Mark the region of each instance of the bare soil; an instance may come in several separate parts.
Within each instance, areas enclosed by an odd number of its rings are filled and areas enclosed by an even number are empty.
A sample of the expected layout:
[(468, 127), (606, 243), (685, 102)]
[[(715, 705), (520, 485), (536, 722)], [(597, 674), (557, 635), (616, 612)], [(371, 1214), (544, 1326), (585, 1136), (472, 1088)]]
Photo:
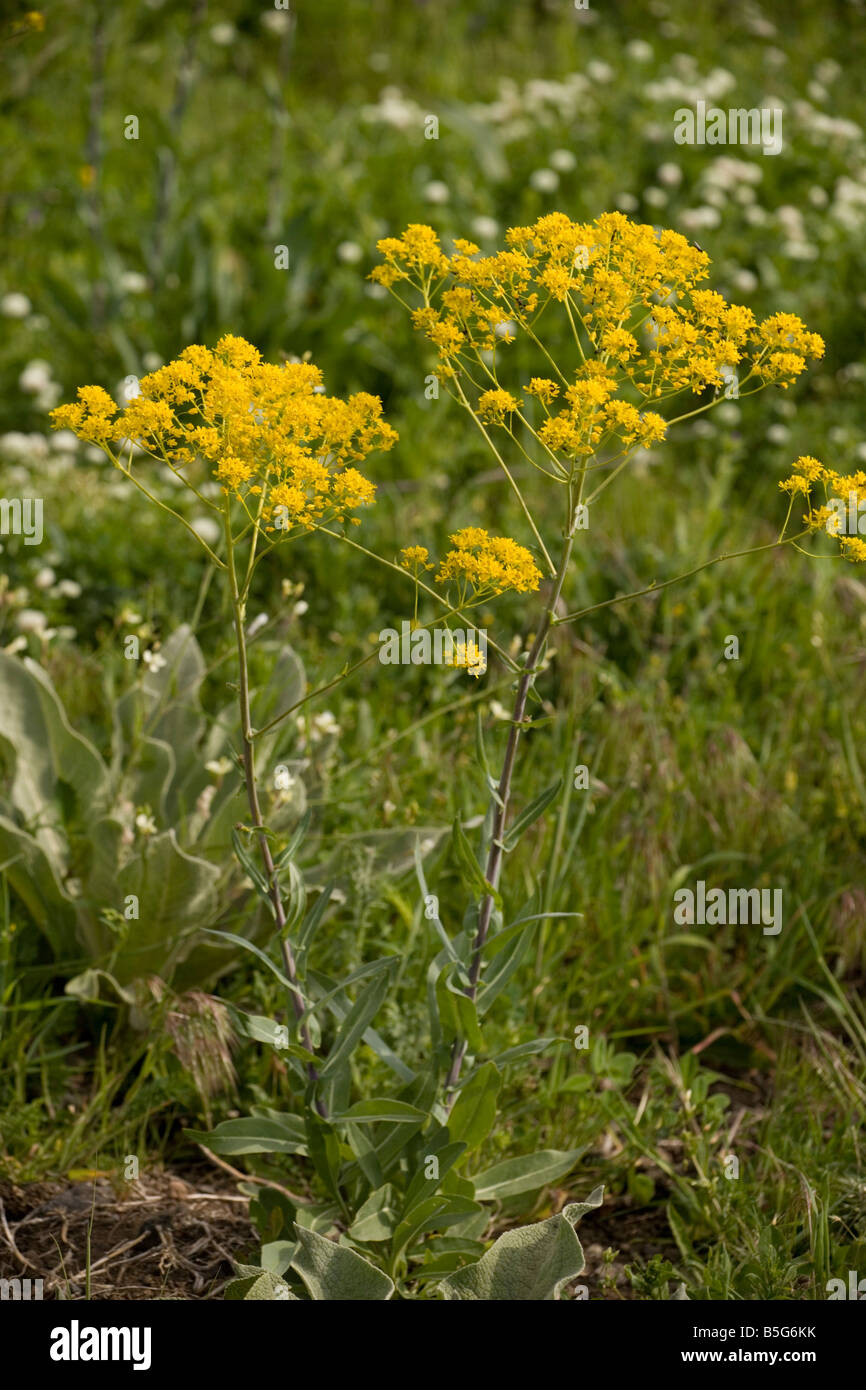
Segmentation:
[(178, 1174), (160, 1173), (113, 1185), (104, 1179), (76, 1182), (42, 1182), (23, 1185), (0, 1184), (0, 1278), (42, 1279), (44, 1299), (80, 1299), (86, 1297), (87, 1233), (90, 1226), (91, 1299), (129, 1300), (172, 1299), (184, 1300), (221, 1299), (225, 1283), (233, 1277), (232, 1260), (242, 1259), (255, 1246), (255, 1234), (248, 1217), (248, 1199), (238, 1194), (235, 1182), (207, 1168)]

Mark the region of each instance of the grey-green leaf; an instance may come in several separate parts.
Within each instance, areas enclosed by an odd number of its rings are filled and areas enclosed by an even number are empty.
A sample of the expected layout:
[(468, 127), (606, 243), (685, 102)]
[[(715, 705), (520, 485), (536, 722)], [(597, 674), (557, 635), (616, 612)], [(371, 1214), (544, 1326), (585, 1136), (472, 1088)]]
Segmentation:
[(478, 1070), (470, 1081), (462, 1089), (455, 1103), (448, 1120), (449, 1133), (452, 1141), (464, 1141), (468, 1150), (478, 1147), (489, 1133), (496, 1116), (496, 1104), (501, 1081), (500, 1073), (492, 1062), (486, 1062)]
[(478, 1200), (499, 1200), (536, 1190), (566, 1175), (584, 1150), (574, 1149), (567, 1151), (546, 1150), (504, 1161), (493, 1166), (471, 1179), (475, 1186), (475, 1195)]
[(348, 1247), (338, 1245), (315, 1232), (305, 1229), (296, 1223), (295, 1228), (299, 1242), (299, 1249), (293, 1261), (293, 1267), (300, 1276), (312, 1299), (316, 1301), (385, 1301), (391, 1298), (395, 1287), (393, 1281), (383, 1272)]
[(239, 1271), (244, 1271), (239, 1278), (230, 1282), (226, 1287), (224, 1296), (227, 1301), (301, 1301), (278, 1275), (271, 1271), (244, 1266), (239, 1266)]
[(546, 1220), (504, 1233), (477, 1262), (458, 1271), (442, 1281), (440, 1286), (446, 1300), (546, 1301), (559, 1300), (564, 1285), (581, 1274), (585, 1265), (583, 1251), (574, 1230), (574, 1223), (587, 1211), (601, 1205), (603, 1188), (596, 1188), (586, 1203), (569, 1204), (563, 1212)]
[(559, 792), (562, 784), (561, 778), (536, 797), (514, 821), (504, 839), (504, 847), (507, 853), (514, 849), (525, 832), (534, 821), (539, 818), (550, 803), (555, 799)]
[(319, 1072), (320, 1081), (325, 1081), (332, 1077), (349, 1058), (385, 999), (398, 957), (388, 958), (381, 970), (360, 994), (341, 1023), (336, 1039), (326, 1062)]

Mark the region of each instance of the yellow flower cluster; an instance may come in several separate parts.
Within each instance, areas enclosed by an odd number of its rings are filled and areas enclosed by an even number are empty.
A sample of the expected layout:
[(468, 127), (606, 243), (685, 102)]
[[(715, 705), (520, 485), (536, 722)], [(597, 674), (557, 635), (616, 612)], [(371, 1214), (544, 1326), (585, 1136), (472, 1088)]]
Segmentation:
[(618, 387), (611, 367), (593, 360), (576, 371), (574, 383), (565, 390), (566, 406), (555, 414), (550, 414), (540, 426), (539, 437), (552, 453), (566, 459), (575, 460), (592, 455), (615, 439), (626, 452), (637, 445), (647, 448), (664, 439), (667, 426), (663, 418), (655, 412), (641, 412), (631, 403), (622, 399), (611, 399)]
[(400, 565), (416, 575), (425, 570), (433, 568), (429, 561), (429, 551), (424, 546), (410, 546), (402, 549), (400, 553)]
[(519, 410), (522, 403), (509, 392), (501, 389), (495, 389), (482, 393), (478, 402), (478, 412), (481, 419), (491, 423), (504, 424), (507, 417)]
[[(794, 499), (799, 493), (806, 498), (809, 508), (802, 521), (810, 532), (822, 531), (838, 538), (842, 555), (854, 562), (866, 561), (866, 543), (859, 536), (866, 531), (866, 472), (858, 470), (851, 474), (842, 474), (827, 467), (811, 456), (802, 456), (795, 461), (792, 474), (778, 485)], [(823, 504), (817, 505), (812, 495), (815, 485), (822, 485), (825, 499)]]
[(253, 502), (259, 520), (266, 529), (310, 528), (325, 519), (345, 520), (345, 513), (373, 502), (376, 487), (354, 466), (375, 449), (390, 449), (398, 436), (383, 419), (380, 400), (363, 392), (344, 400), (325, 395), (320, 369), (308, 362), (277, 365), (263, 362), (257, 349), (239, 337), (225, 335), (213, 351), (198, 345), (187, 347), (176, 360), (140, 379), (140, 393), (121, 410), (101, 387), (80, 387), (77, 402), (58, 407), (51, 413), (53, 427), (72, 429), (80, 438), (99, 445), (119, 464), (111, 446), (119, 440), (131, 441), (178, 473), (198, 458), (206, 462), (225, 492)]
[(508, 229), (505, 249), (483, 256), (472, 242), (457, 241), (449, 258), (432, 228), (413, 224), (403, 235), (378, 242), (384, 262), (373, 270), (372, 278), (398, 293), (411, 286), (424, 301), (412, 311), (413, 321), (438, 349), (441, 375), (474, 382), (480, 363), (492, 389), (480, 390), (476, 411), (482, 421), (515, 430), (520, 423), (530, 427), (517, 397), (503, 387), (485, 357), (523, 333), (539, 345), (535, 328), (550, 303), (564, 307), (580, 364), (575, 372), (558, 372), (560, 380), (534, 376), (523, 389), (547, 411), (562, 393), (569, 407), (546, 421), (537, 433), (553, 456), (572, 461), (572, 469), (561, 468), (563, 480), (573, 474), (574, 462), (617, 440), (625, 451), (663, 439), (666, 426), (659, 415), (642, 413), (631, 402), (610, 400), (626, 387), (649, 403), (686, 391), (718, 390), (728, 373), (737, 372), (740, 392), (748, 380), (756, 390), (771, 383), (787, 388), (805, 368), (808, 359), (823, 356), (824, 342), (793, 314), (779, 313), (758, 324), (751, 310), (699, 285), (708, 275), (710, 257), (679, 233), (641, 224), (616, 211), (582, 224), (561, 213), (547, 214), (531, 226)]
[(452, 534), (449, 539), (454, 548), (447, 553), (435, 576), (436, 583), (457, 581), (462, 590), (469, 589), (477, 596), (491, 597), (509, 590), (528, 592), (538, 590), (541, 576), (529, 550), (508, 537), (491, 537), (483, 528), (469, 527)]
[(453, 639), (450, 653), (445, 657), (446, 664), (458, 669), (463, 669), (477, 679), (486, 672), (487, 666), (486, 652), (471, 636), (467, 641), (457, 638)]

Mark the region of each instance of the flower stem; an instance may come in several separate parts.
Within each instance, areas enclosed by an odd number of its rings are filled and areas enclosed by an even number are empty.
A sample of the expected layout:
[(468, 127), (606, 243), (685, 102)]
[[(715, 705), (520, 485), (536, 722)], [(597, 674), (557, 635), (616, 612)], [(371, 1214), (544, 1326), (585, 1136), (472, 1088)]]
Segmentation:
[[(575, 525), (575, 512), (570, 499), (569, 524), (561, 559), (554, 578), (549, 599), (525, 666), (517, 684), (510, 722), (510, 728), (494, 805), (493, 827), (484, 876), (493, 889), (498, 889), (504, 854), (503, 846), (516, 754), (524, 721), (528, 696), (538, 674), (573, 550)], [(484, 948), (488, 935), (494, 904), (493, 894), (487, 894), (481, 901), (476, 935), (473, 942), (467, 994), (474, 1001), (477, 996)], [(446, 1106), (453, 1102), (467, 1048), (465, 1040), (456, 1039), (452, 1049), (451, 1064), (446, 1082)]]
[[(297, 968), (291, 944), (288, 938), (285, 913), (276, 869), (268, 841), (257, 792), (245, 628), (246, 610), (246, 591), (239, 588), (235, 563), (234, 542), (231, 527), (230, 500), (227, 496), (224, 514), (227, 564), (239, 667), (238, 697), (241, 726), (243, 772), (252, 823), (256, 832), (268, 886), (268, 892), (273, 908), (286, 975), (293, 986), (297, 986)], [(299, 989), (288, 991), (296, 1018), (300, 1023), (305, 1011)], [(301, 1042), (308, 1052), (314, 1050), (308, 1026), (301, 1022), (300, 1030)], [(314, 1083), (318, 1081), (318, 1071), (310, 1062), (306, 1067), (309, 1080)], [(322, 1100), (318, 1100), (316, 1104), (320, 1114), (326, 1114)]]

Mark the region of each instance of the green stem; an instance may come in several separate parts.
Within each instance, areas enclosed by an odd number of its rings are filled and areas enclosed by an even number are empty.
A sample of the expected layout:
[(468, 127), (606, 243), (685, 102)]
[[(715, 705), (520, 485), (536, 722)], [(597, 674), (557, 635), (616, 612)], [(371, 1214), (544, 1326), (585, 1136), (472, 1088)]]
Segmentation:
[[(308, 1025), (301, 1023), (305, 1010), (297, 983), (297, 967), (287, 931), (286, 918), (277, 874), (266, 833), (257, 792), (245, 628), (246, 610), (245, 596), (238, 585), (231, 525), (231, 500), (226, 496), (224, 514), (227, 566), (234, 621), (239, 668), (238, 698), (242, 737), (244, 778), (252, 822), (256, 832), (268, 886), (268, 893), (273, 906), (286, 975), (295, 988), (289, 992), (296, 1019), (300, 1024), (300, 1034), (303, 1046), (312, 1053), (314, 1049)], [(307, 1067), (308, 1078), (314, 1083), (319, 1080), (316, 1069), (311, 1062)], [(327, 1113), (320, 1099), (316, 1104), (320, 1114)]]
[(783, 545), (793, 543), (809, 532), (805, 531), (796, 536), (734, 552), (725, 552), (684, 573), (662, 582), (654, 582), (642, 589), (623, 594), (554, 620), (554, 625), (563, 625), (579, 619), (593, 612), (642, 596), (658, 591), (691, 577), (710, 567), (723, 561), (778, 548)]
[[(503, 845), (515, 762), (529, 694), (538, 673), (549, 633), (555, 620), (555, 610), (560, 598), (574, 543), (574, 510), (569, 497), (569, 525), (561, 558), (541, 622), (516, 690), (505, 753), (494, 805), (493, 827), (484, 875), (494, 890), (498, 889), (504, 854)], [(478, 925), (472, 948), (468, 996), (474, 1001), (477, 995), (484, 947), (487, 939), (494, 905), (493, 894), (487, 894), (482, 900), (479, 910)], [(451, 1064), (446, 1083), (447, 1105), (451, 1103), (459, 1078), (467, 1048), (465, 1040), (457, 1039), (453, 1046)]]

